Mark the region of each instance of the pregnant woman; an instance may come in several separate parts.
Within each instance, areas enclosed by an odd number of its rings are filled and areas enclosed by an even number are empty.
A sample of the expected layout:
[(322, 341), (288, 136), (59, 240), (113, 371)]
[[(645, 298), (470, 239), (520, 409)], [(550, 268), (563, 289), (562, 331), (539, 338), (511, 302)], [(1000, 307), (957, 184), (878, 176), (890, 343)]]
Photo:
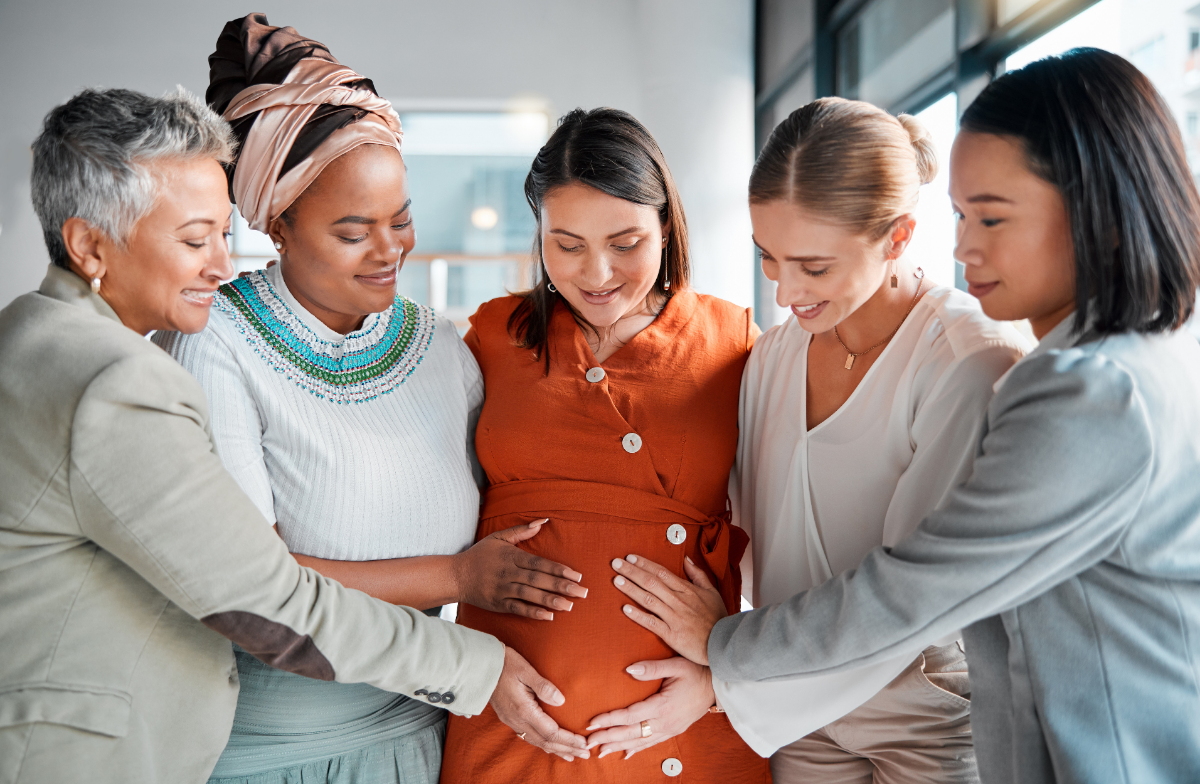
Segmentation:
[[(568, 562), (583, 572), (589, 598), (551, 624), (464, 607), (459, 622), (498, 636), (562, 689), (567, 703), (550, 714), (566, 731), (585, 733), (593, 717), (650, 697), (680, 681), (703, 679), (706, 671), (689, 663), (672, 681), (636, 680), (623, 669), (639, 660), (669, 658), (672, 652), (652, 634), (630, 623), (619, 612), (624, 597), (605, 577), (612, 557), (644, 548), (679, 575), (687, 559), (701, 566), (719, 587), (727, 610), (736, 611), (741, 593), (737, 565), (748, 540), (728, 523), (727, 484), (737, 442), (737, 402), (741, 374), (756, 332), (748, 310), (689, 290), (686, 223), (664, 156), (646, 129), (623, 111), (602, 109), (569, 113), (537, 156), (526, 182), (526, 195), (539, 223), (534, 252), (541, 262), (541, 283), (530, 291), (483, 304), (466, 339), (478, 359), (488, 389), (476, 434), (476, 450), (489, 479), (478, 537), (548, 516), (553, 524), (520, 546), (548, 559)], [(638, 734), (669, 737), (652, 751), (630, 758), (618, 753), (570, 765), (517, 740), (490, 710), (449, 726), (442, 781), (487, 784), (534, 781), (641, 782), (682, 774), (696, 782), (769, 782), (768, 765), (742, 742), (723, 714), (709, 714), (676, 738), (657, 716), (637, 725)]]

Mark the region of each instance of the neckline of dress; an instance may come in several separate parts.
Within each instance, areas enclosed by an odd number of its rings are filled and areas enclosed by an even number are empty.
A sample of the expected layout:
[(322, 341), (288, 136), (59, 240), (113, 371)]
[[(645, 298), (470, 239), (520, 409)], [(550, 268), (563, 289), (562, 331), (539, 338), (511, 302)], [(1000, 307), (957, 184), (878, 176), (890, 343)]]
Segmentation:
[(600, 367), (606, 370), (612, 370), (626, 364), (621, 359), (631, 355), (630, 348), (654, 340), (649, 349), (649, 353), (639, 356), (636, 361), (638, 365), (647, 363), (660, 349), (663, 342), (679, 332), (690, 316), (697, 300), (697, 295), (691, 288), (672, 294), (653, 321), (602, 362), (598, 361), (587, 342), (582, 326), (578, 324), (564, 300), (557, 301), (552, 319), (552, 327), (560, 340), (565, 334), (569, 334), (572, 348), (576, 351), (576, 360), (582, 365), (588, 367)]
[[(875, 372), (896, 345), (901, 335), (908, 329), (910, 324), (916, 321), (912, 318), (926, 305), (929, 295), (940, 288), (936, 285), (920, 297), (895, 333), (847, 399), (831, 414), (810, 430), (807, 426), (807, 400), (808, 354), (814, 334), (806, 332), (802, 358), (804, 369), (803, 401), (802, 414), (805, 419), (805, 438), (810, 438), (830, 422), (838, 418), (853, 402)], [(792, 319), (797, 319), (793, 314)]]

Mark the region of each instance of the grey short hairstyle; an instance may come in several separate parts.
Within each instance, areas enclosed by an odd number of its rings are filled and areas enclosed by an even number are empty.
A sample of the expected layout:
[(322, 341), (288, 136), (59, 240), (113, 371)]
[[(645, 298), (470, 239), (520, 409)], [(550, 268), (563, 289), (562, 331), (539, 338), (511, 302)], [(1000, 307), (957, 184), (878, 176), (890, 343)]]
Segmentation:
[(119, 246), (125, 247), (137, 223), (152, 209), (158, 195), (159, 182), (152, 165), (155, 161), (212, 158), (225, 165), (233, 159), (236, 144), (229, 124), (182, 87), (160, 98), (124, 89), (85, 90), (50, 112), (34, 144), (31, 186), (33, 203), (52, 262), (69, 269), (69, 256), (62, 238), (62, 227), (69, 218), (78, 217), (100, 230)]

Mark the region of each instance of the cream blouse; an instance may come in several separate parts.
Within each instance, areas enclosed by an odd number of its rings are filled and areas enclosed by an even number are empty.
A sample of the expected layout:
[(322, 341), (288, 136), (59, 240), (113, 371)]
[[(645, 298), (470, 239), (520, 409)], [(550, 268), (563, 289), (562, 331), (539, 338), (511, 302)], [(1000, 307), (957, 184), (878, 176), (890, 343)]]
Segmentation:
[[(936, 287), (923, 296), (849, 399), (831, 416), (810, 431), (806, 423), (807, 355), (811, 337), (793, 317), (760, 337), (743, 375), (739, 421), (741, 437), (730, 486), (735, 522), (748, 530), (752, 544), (742, 567), (757, 607), (778, 603), (855, 567), (872, 548), (899, 543), (970, 473), (981, 422), (995, 382), (1025, 353), (1026, 342), (1010, 325), (988, 320), (973, 297), (951, 288)], [(925, 646), (939, 641), (932, 640), (884, 663), (854, 671), (781, 682), (714, 682), (719, 702), (746, 742), (764, 757), (857, 708), (898, 675)]]

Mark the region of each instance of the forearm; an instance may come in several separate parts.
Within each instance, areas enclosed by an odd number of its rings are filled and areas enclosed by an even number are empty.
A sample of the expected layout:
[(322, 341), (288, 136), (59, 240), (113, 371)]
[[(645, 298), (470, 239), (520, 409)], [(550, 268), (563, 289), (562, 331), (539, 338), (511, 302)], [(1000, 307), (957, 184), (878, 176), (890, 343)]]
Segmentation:
[(292, 554), (298, 563), (342, 584), (392, 604), (403, 605), (423, 610), (460, 601), (460, 593), (455, 568), (456, 556), (438, 555), (368, 561), (339, 561)]

